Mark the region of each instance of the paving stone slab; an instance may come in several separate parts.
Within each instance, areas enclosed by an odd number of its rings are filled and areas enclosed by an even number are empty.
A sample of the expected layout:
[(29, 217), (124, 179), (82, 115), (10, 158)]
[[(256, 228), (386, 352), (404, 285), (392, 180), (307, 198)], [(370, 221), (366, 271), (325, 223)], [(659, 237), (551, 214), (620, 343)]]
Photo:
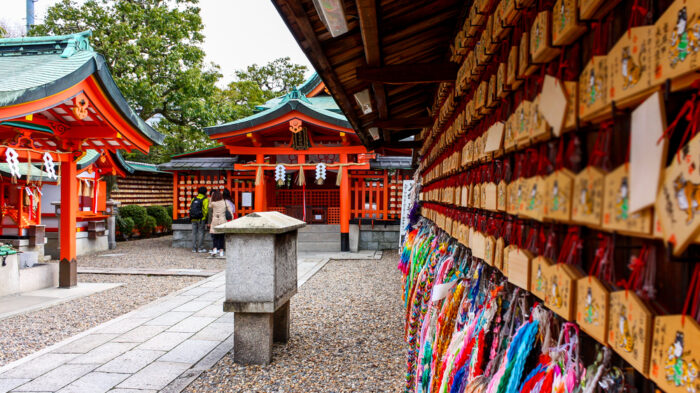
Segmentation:
[(129, 317), (119, 320), (104, 327), (97, 330), (100, 333), (111, 333), (122, 334), (131, 330), (149, 321), (152, 318), (136, 317), (129, 316)]
[(181, 294), (183, 296), (199, 296), (209, 291), (210, 289), (206, 287), (199, 286), (194, 288), (193, 288)]
[(151, 325), (160, 326), (167, 326), (169, 327), (174, 325), (193, 314), (192, 312), (169, 311), (143, 324), (147, 326)]
[(229, 324), (216, 323), (212, 323), (201, 330), (192, 337), (193, 339), (200, 340), (207, 340), (221, 342), (233, 333), (233, 326)]
[(204, 357), (219, 344), (215, 341), (190, 339), (183, 342), (160, 358), (159, 361), (168, 362), (173, 362), (186, 363), (193, 365)]
[[(207, 301), (193, 300), (178, 307), (173, 310), (175, 312), (196, 312), (210, 305), (211, 305), (212, 301)], [(208, 289), (209, 288), (203, 288)]]
[(224, 314), (223, 307), (223, 297), (220, 302), (216, 302), (196, 312), (193, 316), (198, 317), (213, 317), (217, 318), (222, 316)]
[(48, 372), (78, 356), (78, 354), (59, 354), (49, 353), (38, 357), (30, 362), (16, 367), (0, 375), (0, 378), (36, 378)]
[(105, 343), (118, 336), (119, 335), (114, 333), (110, 334), (99, 333), (95, 334), (91, 334), (71, 342), (71, 344), (63, 346), (53, 351), (55, 353), (71, 353), (84, 354)]
[(13, 392), (55, 392), (93, 370), (98, 365), (80, 364), (64, 364), (33, 380), (14, 389)]
[(58, 393), (102, 393), (106, 392), (131, 375), (129, 374), (110, 373), (98, 372), (91, 372), (58, 391)]
[(181, 343), (185, 340), (192, 336), (192, 333), (174, 332), (164, 332), (159, 334), (147, 341), (140, 345), (139, 345), (138, 349), (150, 350), (167, 351), (171, 350)]
[(145, 350), (135, 349), (121, 355), (100, 367), (96, 371), (104, 372), (125, 373), (135, 373), (160, 357), (167, 352), (163, 351)]
[(157, 361), (149, 365), (127, 379), (117, 386), (118, 388), (137, 389), (153, 389), (158, 390), (163, 388), (189, 368), (190, 364), (182, 363)]
[(153, 390), (133, 389), (127, 389), (117, 388), (109, 391), (108, 393), (158, 393), (158, 391), (157, 390)]
[(115, 342), (128, 342), (141, 343), (146, 341), (160, 333), (165, 330), (168, 326), (139, 326), (125, 333), (118, 337), (113, 340)]
[(124, 343), (110, 342), (102, 345), (85, 354), (81, 355), (70, 361), (67, 363), (76, 364), (104, 364), (117, 357), (127, 352), (135, 347), (138, 343)]
[(0, 379), (0, 393), (6, 393), (13, 389), (14, 388), (23, 384), (30, 381), (32, 379), (26, 378), (21, 379), (17, 378), (14, 378), (10, 379)]
[(188, 332), (193, 333), (197, 332), (217, 319), (213, 317), (189, 317), (170, 328), (168, 331), (179, 332)]

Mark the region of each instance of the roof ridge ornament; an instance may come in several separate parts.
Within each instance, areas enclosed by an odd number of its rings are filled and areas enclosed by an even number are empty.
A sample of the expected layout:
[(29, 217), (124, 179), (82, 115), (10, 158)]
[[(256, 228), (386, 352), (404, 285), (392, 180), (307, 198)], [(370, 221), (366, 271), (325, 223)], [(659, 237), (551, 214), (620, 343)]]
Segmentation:
[(76, 53), (80, 51), (93, 51), (88, 39), (92, 34), (92, 30), (87, 30), (82, 32), (70, 35), (68, 39), (65, 41), (67, 44), (62, 53), (60, 58), (68, 58), (72, 56)]

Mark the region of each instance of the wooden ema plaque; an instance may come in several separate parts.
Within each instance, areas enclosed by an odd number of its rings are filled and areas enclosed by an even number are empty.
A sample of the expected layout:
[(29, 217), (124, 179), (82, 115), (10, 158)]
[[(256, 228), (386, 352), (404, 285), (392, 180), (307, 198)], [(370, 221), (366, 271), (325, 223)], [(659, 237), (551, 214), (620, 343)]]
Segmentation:
[(551, 135), (551, 128), (540, 111), (541, 96), (538, 95), (530, 106), (530, 133), (529, 137), (532, 143), (543, 141), (549, 139)]
[(519, 48), (517, 45), (513, 45), (510, 50), (507, 62), (507, 66), (506, 83), (510, 88), (511, 90), (515, 90), (522, 84), (523, 80), (519, 76)]
[(599, 19), (610, 11), (621, 0), (581, 0), (579, 6), (580, 13), (579, 14), (581, 19), (587, 20), (592, 19)]
[(565, 132), (570, 131), (576, 129), (578, 116), (578, 81), (565, 81), (563, 83), (564, 91), (566, 95), (567, 105), (566, 114), (564, 120), (564, 124), (561, 131)]
[(552, 47), (552, 40), (551, 11), (546, 10), (538, 13), (531, 27), (530, 34), (530, 54), (533, 63), (548, 63), (559, 55), (561, 49)]
[(471, 207), (478, 208), (482, 207), (481, 206), (481, 201), (480, 203), (481, 195), (481, 185), (476, 183), (473, 187), (472, 191), (472, 195), (473, 197)]
[(596, 277), (592, 276), (586, 276), (577, 280), (576, 303), (576, 321), (581, 329), (603, 345), (607, 345), (608, 330), (609, 302), (610, 292), (606, 286)]
[(574, 177), (573, 195), (571, 216), (573, 221), (583, 224), (596, 227), (600, 226), (603, 214), (603, 199), (605, 183), (605, 176), (603, 171), (593, 166), (588, 166)]
[(608, 342), (612, 349), (644, 376), (648, 376), (652, 334), (652, 325), (653, 313), (633, 291), (623, 291), (610, 292), (610, 299), (608, 337)]
[(586, 31), (586, 26), (579, 24), (578, 11), (578, 0), (557, 0), (554, 6), (552, 16), (552, 44), (555, 46), (566, 46), (571, 44)]
[(654, 320), (653, 340), (651, 354), (650, 378), (664, 391), (670, 393), (700, 392), (700, 378), (698, 378), (700, 370), (700, 326), (692, 316), (669, 315), (667, 316), (657, 316)]
[[(551, 127), (551, 133), (556, 137), (561, 136), (562, 130), (567, 112), (567, 108), (570, 104), (567, 101), (567, 96), (564, 90), (562, 81), (550, 75), (546, 75), (543, 82), (542, 91), (535, 101), (537, 110)], [(539, 127), (536, 124), (535, 128)]]
[(509, 91), (506, 84), (506, 72), (507, 67), (506, 63), (502, 62), (499, 65), (496, 76), (496, 96), (499, 98), (504, 98), (508, 95)]
[(666, 10), (656, 22), (654, 26), (654, 51), (653, 60), (654, 80), (653, 84), (663, 83), (667, 79), (672, 79), (672, 89), (677, 89), (685, 87), (698, 77), (694, 71), (700, 68), (700, 2), (693, 0), (675, 0)]
[(574, 174), (567, 169), (561, 169), (554, 172), (545, 179), (546, 188), (544, 204), (544, 217), (563, 222), (567, 222), (571, 220), (571, 212), (574, 178)]
[(606, 56), (594, 56), (581, 73), (579, 77), (579, 104), (578, 115), (581, 120), (588, 121), (600, 116), (604, 113), (610, 111), (608, 90), (609, 82)]
[(497, 78), (497, 74), (492, 74), (489, 80), (488, 87), (486, 105), (490, 110), (497, 108), (500, 104), (500, 101), (498, 99), (496, 91)]
[[(480, 200), (480, 204), (479, 208), (482, 209), (486, 209), (486, 197), (487, 195), (486, 190), (489, 183), (483, 183), (480, 188), (481, 194)], [(495, 187), (494, 190), (495, 192)], [(495, 193), (494, 196), (495, 198)]]
[(568, 321), (575, 320), (576, 292), (576, 281), (583, 275), (578, 268), (573, 266), (560, 263), (557, 263), (544, 271), (547, 284), (545, 295), (545, 305), (551, 310)]
[(541, 300), (545, 299), (547, 288), (547, 278), (549, 275), (549, 269), (554, 265), (554, 261), (542, 256), (538, 256), (533, 259), (531, 265), (532, 277), (529, 291)]
[(485, 237), (481, 232), (477, 231), (473, 231), (470, 237), (470, 247), (472, 251), (472, 256), (479, 259), (484, 259)]
[(607, 55), (610, 85), (609, 94), (611, 100), (619, 107), (625, 107), (640, 101), (649, 91), (653, 86), (652, 70), (653, 40), (653, 26), (641, 26), (632, 28), (626, 33), (625, 32)]
[(485, 184), (482, 188), (482, 192), (483, 208), (487, 210), (493, 211), (497, 211), (497, 186), (494, 182), (490, 182)]
[(494, 266), (502, 272), (504, 272), (504, 258), (505, 242), (503, 238), (498, 238), (495, 243), (494, 262)]
[(484, 239), (484, 246), (483, 259), (485, 263), (491, 266), (494, 266), (495, 251), (496, 243), (496, 239), (492, 236), (486, 236)]
[(680, 255), (686, 248), (700, 233), (700, 156), (700, 133), (694, 137), (684, 146), (679, 151), (680, 156), (673, 157), (670, 166), (663, 172), (661, 188), (656, 199), (656, 208), (658, 216), (664, 235), (664, 239), (673, 246), (673, 255)]
[(507, 198), (506, 213), (513, 215), (517, 215), (519, 208), (519, 202), (522, 198), (523, 191), (521, 185), (521, 179), (517, 179), (508, 184), (507, 189)]
[(518, 60), (518, 74), (519, 78), (524, 79), (529, 76), (533, 74), (537, 69), (537, 65), (533, 63), (530, 54), (530, 41), (528, 32), (524, 32), (522, 35), (519, 47)]
[(512, 247), (507, 254), (507, 271), (508, 281), (517, 286), (523, 289), (528, 290), (530, 286), (531, 263), (533, 256), (528, 250)]
[(515, 114), (515, 142), (518, 148), (529, 145), (531, 121), (531, 113), (532, 115), (531, 107), (532, 103), (524, 99), (516, 109)]
[(507, 25), (512, 25), (517, 18), (520, 12), (518, 7), (516, 7), (515, 0), (502, 0), (501, 3), (503, 3), (503, 10), (504, 20)]
[(651, 231), (652, 214), (650, 209), (644, 209), (632, 214), (629, 209), (629, 173), (627, 164), (623, 164), (605, 176), (605, 186), (603, 210), (603, 221), (602, 226), (604, 229), (617, 231), (634, 234), (649, 235)]
[(515, 117), (516, 119), (515, 113), (512, 113), (504, 123), (504, 148), (506, 152), (514, 151), (516, 147), (516, 142), (515, 137), (516, 133), (514, 125), (515, 123)]
[(497, 185), (497, 193), (496, 204), (497, 202), (496, 209), (499, 211), (506, 211), (507, 191), (507, 183), (502, 179)]
[(519, 181), (517, 193), (517, 203), (516, 214), (523, 217), (526, 216), (525, 211), (525, 204), (527, 203), (530, 187), (530, 182), (531, 178), (520, 178)]
[(520, 204), (519, 212), (523, 215), (539, 221), (542, 221), (544, 217), (544, 211), (546, 188), (546, 183), (544, 178), (540, 176), (531, 177), (522, 182), (527, 186), (524, 190), (525, 193), (521, 199)]

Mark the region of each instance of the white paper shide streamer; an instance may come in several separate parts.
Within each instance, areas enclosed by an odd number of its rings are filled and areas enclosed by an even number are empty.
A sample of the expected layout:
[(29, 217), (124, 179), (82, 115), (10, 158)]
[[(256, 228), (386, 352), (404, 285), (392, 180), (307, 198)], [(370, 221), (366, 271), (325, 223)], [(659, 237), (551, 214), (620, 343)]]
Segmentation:
[(280, 186), (284, 184), (286, 173), (284, 165), (280, 164), (278, 164), (275, 169), (275, 179)]
[(316, 180), (317, 184), (322, 185), (324, 181), (326, 178), (326, 165), (323, 163), (318, 163), (316, 167)]
[(16, 150), (8, 147), (5, 153), (6, 159), (6, 163), (8, 164), (10, 172), (12, 177), (17, 178), (21, 176), (19, 168), (18, 154)]
[(58, 179), (58, 177), (55, 170), (55, 164), (53, 160), (53, 158), (50, 153), (46, 152), (45, 152), (43, 156), (44, 164), (44, 169), (50, 179), (54, 180)]

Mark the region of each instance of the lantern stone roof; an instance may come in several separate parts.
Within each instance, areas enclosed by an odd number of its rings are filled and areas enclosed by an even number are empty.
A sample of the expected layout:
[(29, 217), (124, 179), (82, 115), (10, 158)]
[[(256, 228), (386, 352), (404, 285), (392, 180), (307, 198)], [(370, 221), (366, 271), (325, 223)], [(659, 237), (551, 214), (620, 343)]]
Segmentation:
[(289, 232), (306, 226), (305, 222), (276, 211), (270, 211), (266, 212), (255, 212), (220, 225), (214, 228), (214, 232), (219, 233), (246, 234), (277, 234)]
[(8, 38), (0, 39), (0, 107), (9, 107), (43, 99), (59, 93), (93, 76), (117, 111), (133, 128), (147, 138), (151, 143), (162, 144), (165, 136), (156, 131), (135, 113), (121, 93), (110, 73), (105, 59), (91, 47), (88, 38), (92, 31), (85, 31), (80, 33), (60, 36)]

